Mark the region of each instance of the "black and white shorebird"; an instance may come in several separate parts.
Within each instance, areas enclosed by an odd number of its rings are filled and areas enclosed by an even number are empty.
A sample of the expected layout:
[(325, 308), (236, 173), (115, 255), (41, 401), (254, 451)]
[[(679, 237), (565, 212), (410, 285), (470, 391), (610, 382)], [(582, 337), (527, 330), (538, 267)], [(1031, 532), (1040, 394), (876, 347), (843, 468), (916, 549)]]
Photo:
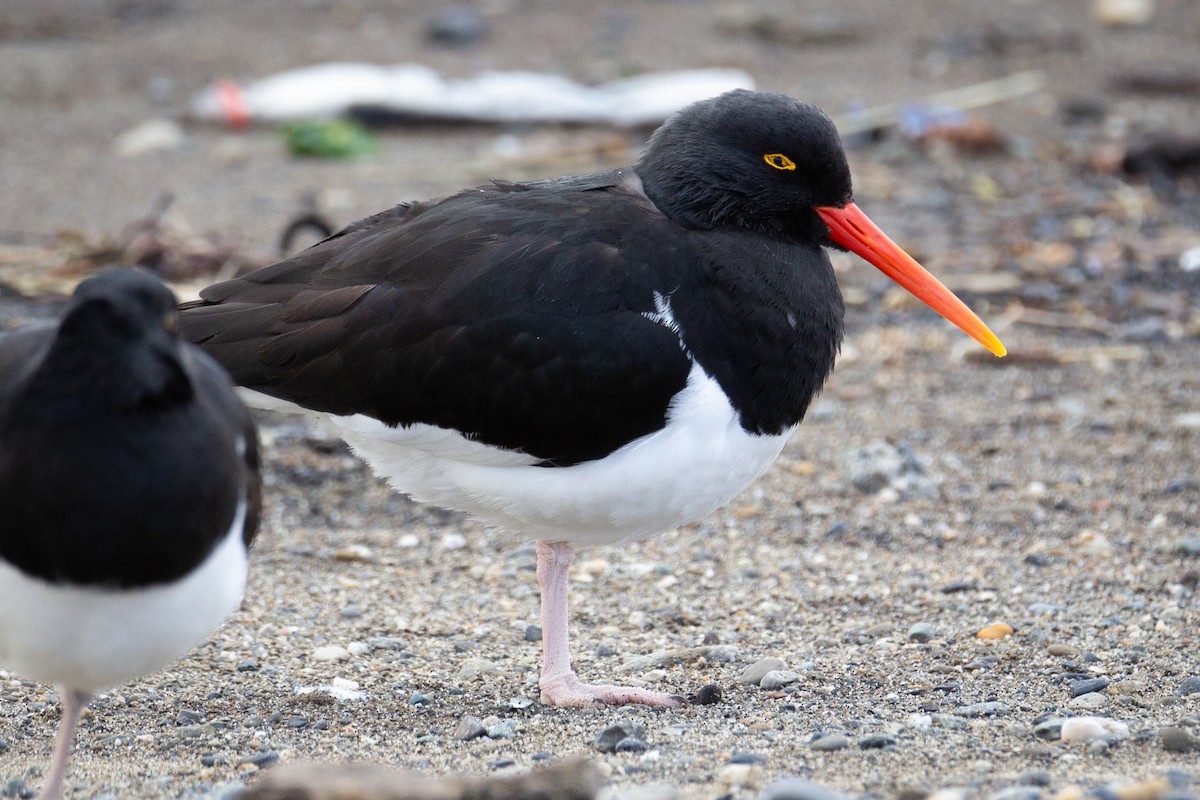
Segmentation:
[(59, 798), (80, 715), (95, 693), (163, 668), (198, 643), (240, 605), (247, 572), (247, 549), (256, 532), (259, 510), (257, 434), (226, 373), (208, 356), (175, 336), (176, 298), (153, 276), (134, 270), (112, 270), (80, 283), (59, 322), (24, 326), (0, 335), (0, 665), (23, 677), (60, 686), (64, 708), (52, 762), (39, 798)]
[(851, 201), (851, 176), (835, 127), (817, 108), (781, 94), (736, 91), (687, 107), (658, 129), (637, 165), (609, 172), (526, 183), (493, 182), (440, 200), (405, 204), (361, 221), (291, 258), (206, 290), (182, 312), (181, 332), (228, 368), (239, 385), (330, 419), (350, 446), (398, 489), (423, 501), (459, 510), (537, 539), (544, 656), (540, 685), (542, 702), (573, 707), (597, 702), (676, 705), (680, 698), (643, 689), (581, 683), (570, 666), (567, 633), (567, 575), (575, 547), (633, 541), (705, 516), (730, 499), (771, 465), (833, 367), (842, 336), (843, 304), (824, 246), (841, 246), (858, 253), (998, 355), (1004, 347), (973, 313), (889, 239)]

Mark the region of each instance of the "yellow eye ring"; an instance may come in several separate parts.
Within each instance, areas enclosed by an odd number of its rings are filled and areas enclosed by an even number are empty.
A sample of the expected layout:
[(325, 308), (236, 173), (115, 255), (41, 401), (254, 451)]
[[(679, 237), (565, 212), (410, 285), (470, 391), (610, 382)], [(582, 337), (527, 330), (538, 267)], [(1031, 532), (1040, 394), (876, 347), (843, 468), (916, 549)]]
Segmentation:
[(768, 153), (763, 156), (764, 161), (770, 166), (778, 170), (795, 171), (796, 165), (792, 160), (782, 153)]

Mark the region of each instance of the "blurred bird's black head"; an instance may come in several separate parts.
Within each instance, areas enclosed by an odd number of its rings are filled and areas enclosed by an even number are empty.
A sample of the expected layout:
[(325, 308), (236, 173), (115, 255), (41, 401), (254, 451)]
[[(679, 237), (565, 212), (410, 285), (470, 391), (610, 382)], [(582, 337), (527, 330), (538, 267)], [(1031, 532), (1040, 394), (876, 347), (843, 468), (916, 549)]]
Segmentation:
[(174, 333), (176, 314), (176, 297), (164, 284), (150, 274), (134, 269), (112, 269), (97, 274), (79, 284), (67, 306), (43, 370), (54, 375), (60, 387), (76, 383), (80, 391), (95, 397), (108, 397), (114, 404), (127, 406), (170, 402), (191, 397), (191, 386), (181, 363), (181, 345)]
[(684, 108), (656, 131), (636, 169), (648, 195), (664, 213), (689, 227), (698, 229), (741, 228), (802, 242), (823, 242), (828, 229), (811, 208), (845, 205), (852, 197), (850, 172), (840, 139), (831, 120), (818, 108), (783, 94), (736, 90)]

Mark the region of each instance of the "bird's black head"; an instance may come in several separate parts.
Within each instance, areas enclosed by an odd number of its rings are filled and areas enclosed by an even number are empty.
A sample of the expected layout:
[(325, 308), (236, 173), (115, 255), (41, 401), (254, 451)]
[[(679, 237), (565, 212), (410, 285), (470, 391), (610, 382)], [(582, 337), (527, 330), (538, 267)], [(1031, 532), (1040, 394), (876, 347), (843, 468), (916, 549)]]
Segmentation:
[(58, 332), (43, 369), (55, 372), (63, 382), (78, 381), (92, 396), (106, 396), (119, 406), (169, 402), (190, 396), (191, 387), (180, 362), (180, 344), (174, 333), (177, 300), (171, 290), (150, 274), (134, 269), (111, 269), (80, 282), (66, 308)]
[(664, 213), (688, 227), (703, 229), (730, 227), (761, 232), (795, 241), (816, 242), (824, 240), (828, 229), (811, 208), (845, 205), (852, 197), (849, 167), (836, 130), (831, 120), (818, 108), (783, 94), (736, 90), (684, 108), (656, 131), (636, 169), (648, 195)]

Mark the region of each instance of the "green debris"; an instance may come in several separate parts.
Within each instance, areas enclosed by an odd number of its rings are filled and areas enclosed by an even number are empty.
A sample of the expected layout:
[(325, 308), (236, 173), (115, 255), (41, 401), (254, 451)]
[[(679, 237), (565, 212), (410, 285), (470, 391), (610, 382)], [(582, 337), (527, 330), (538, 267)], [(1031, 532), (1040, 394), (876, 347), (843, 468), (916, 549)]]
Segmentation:
[(374, 154), (380, 151), (380, 141), (376, 136), (357, 122), (346, 120), (330, 120), (326, 121), (306, 121), (289, 125), (285, 130), (285, 136), (290, 152), (296, 156), (327, 158), (351, 158)]

